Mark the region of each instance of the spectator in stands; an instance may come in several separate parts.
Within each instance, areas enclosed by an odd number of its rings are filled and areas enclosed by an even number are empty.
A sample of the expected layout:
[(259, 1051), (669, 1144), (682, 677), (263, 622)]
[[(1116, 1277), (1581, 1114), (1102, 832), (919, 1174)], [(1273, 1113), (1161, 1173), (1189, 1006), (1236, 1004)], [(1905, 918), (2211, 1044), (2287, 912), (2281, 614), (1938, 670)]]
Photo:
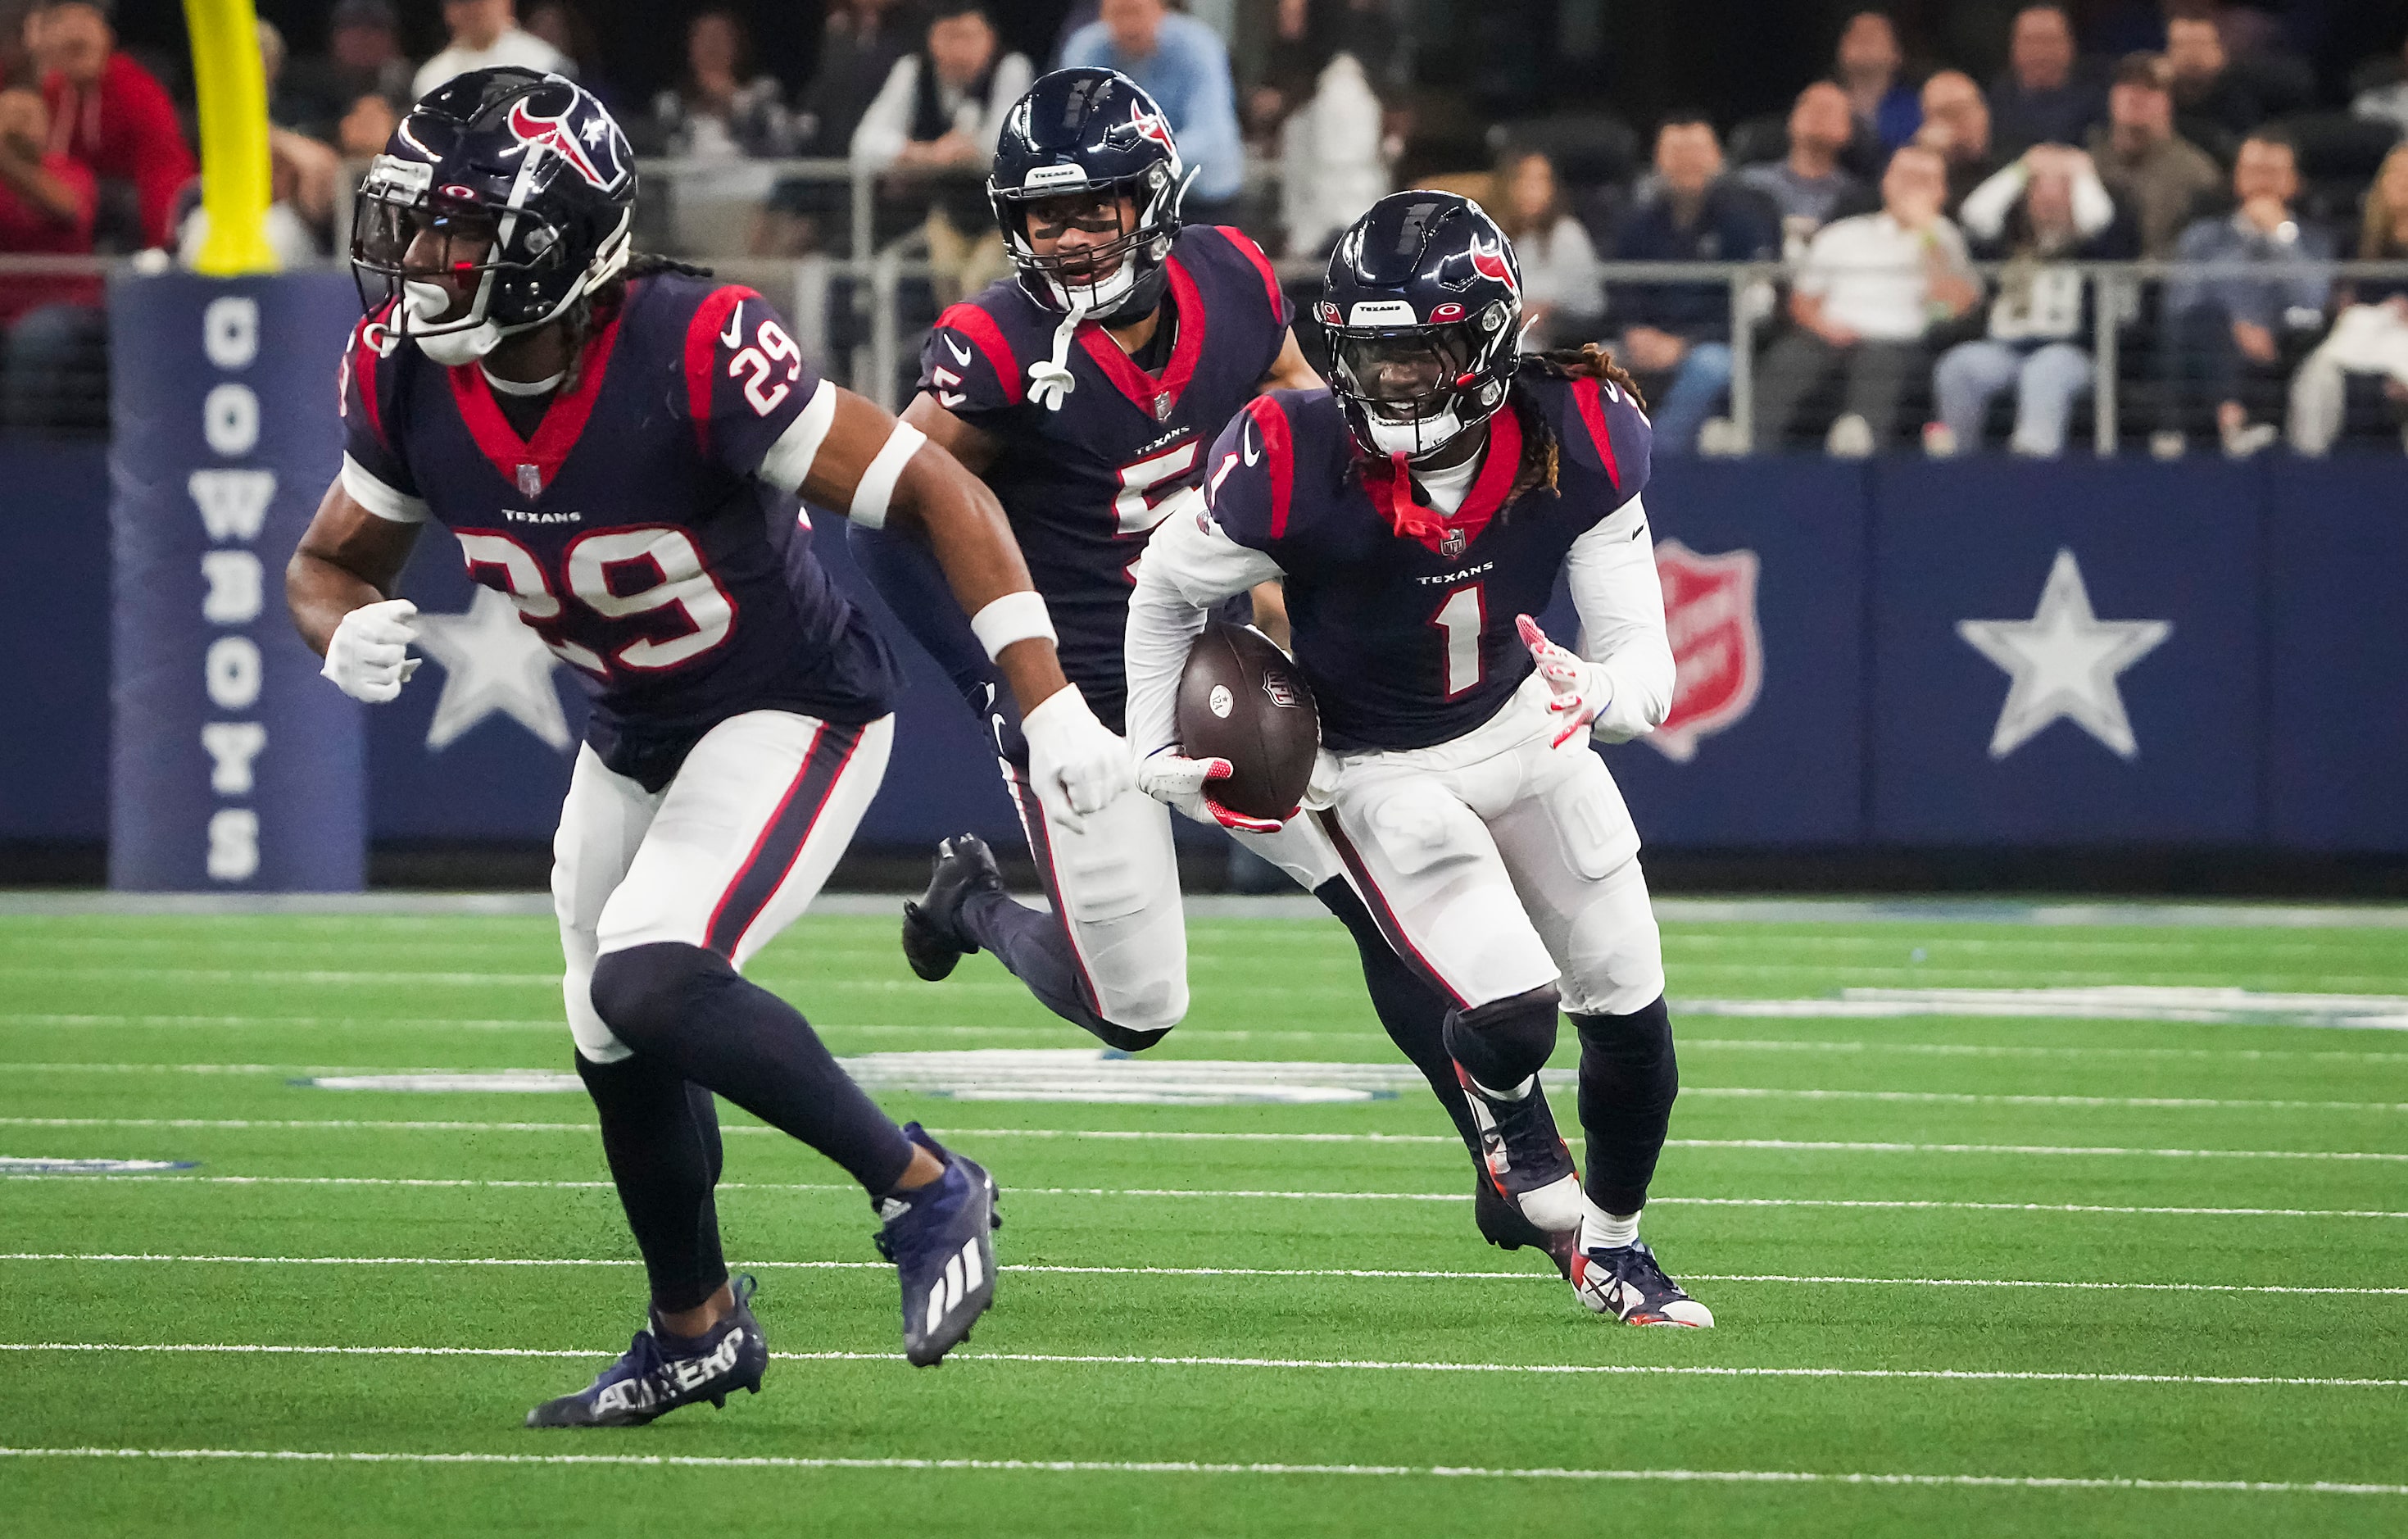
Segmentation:
[(1971, 77), (1959, 71), (1942, 70), (1928, 79), (1921, 93), (1924, 120), (1914, 142), (1940, 153), (1945, 169), (1947, 207), (1952, 209), (1999, 167), (1992, 148), (1992, 127), (1988, 105)]
[[(2289, 442), (2295, 453), (2310, 455), (2325, 454), (2342, 428), (2348, 375), (2380, 375), (2395, 410), (2408, 400), (2408, 280), (2358, 279), (2344, 283), (2341, 308), (2329, 334), (2309, 355), (2292, 379), (2289, 407)], [(2408, 144), (2390, 151), (2367, 194), (2356, 257), (2363, 261), (2408, 261)]]
[(1541, 151), (1509, 151), (1495, 173), (1498, 206), (1491, 211), (1512, 242), (1522, 269), (1525, 329), (1521, 341), (1526, 352), (1571, 346), (1596, 338), (1606, 309), (1598, 259), (1584, 227), (1570, 212), (1552, 160)]
[(2403, 41), (2399, 67), (2399, 78), (2387, 83), (2370, 85), (2352, 99), (2351, 112), (2358, 117), (2393, 122), (2402, 134), (2408, 134), (2408, 41)]
[(2007, 263), (1988, 311), (1986, 337), (1952, 346), (1941, 358), (1933, 375), (1939, 419), (1926, 429), (1926, 451), (1939, 457), (1979, 447), (1992, 397), (2012, 384), (2016, 390), (2015, 421), (2008, 448), (2017, 454), (2048, 458), (2061, 454), (2074, 403), (2091, 389), (2091, 292), (2073, 262), (2128, 260), (2137, 254), (2138, 236), (2131, 217), (2117, 206), (2086, 151), (2039, 144), (1967, 196), (1958, 215), (1976, 256)]
[(2224, 176), (2209, 154), (2175, 134), (2168, 67), (2158, 55), (2134, 52), (2118, 63), (2109, 94), (2109, 124), (2092, 131), (2088, 146), (2105, 186), (2135, 215), (2143, 257), (2167, 258), (2201, 201), (2223, 186)]
[(1324, 252), (1352, 221), (1391, 189), (1383, 148), (1383, 109), (1362, 61), (1352, 50), (1339, 50), (1323, 65), (1309, 95), (1280, 124), (1282, 223), (1289, 254), (1307, 255)]
[(1840, 156), (1855, 133), (1847, 97), (1838, 85), (1819, 80), (1806, 87), (1796, 99), (1787, 125), (1788, 149), (1784, 159), (1772, 165), (1748, 166), (1739, 174), (1743, 185), (1770, 198), (1781, 218), (1785, 254), (1792, 260), (1802, 257), (1808, 239), (1829, 220), (1838, 205), (1865, 192), (1862, 184), (1841, 166)]
[(398, 106), (409, 102), (413, 67), (401, 51), (397, 20), (389, 0), (341, 0), (330, 13), (327, 54), (291, 61), (283, 84), (294, 109), (290, 125), (320, 138), (338, 137), (339, 124), (364, 95), (377, 94)]
[(573, 67), (567, 72), (624, 122), (626, 116), (619, 91), (604, 75), (602, 50), (594, 28), (582, 13), (563, 0), (538, 0), (529, 7), (523, 25), (527, 33), (548, 44), (569, 60)]
[[(910, 7), (899, 0), (830, 0), (814, 74), (797, 104), (795, 121), (800, 154), (831, 158), (849, 156), (854, 131), (900, 57), (920, 46), (922, 36)], [(795, 178), (777, 183), (762, 213), (754, 248), (764, 255), (798, 255), (820, 247), (831, 228), (839, 228), (850, 217), (850, 190), (840, 183)]]
[(442, 16), (450, 36), (449, 46), (421, 65), (412, 79), (412, 97), (421, 97), (462, 73), (487, 67), (514, 66), (576, 76), (577, 65), (554, 46), (518, 26), (513, 0), (442, 0)]
[(1184, 206), (1189, 223), (1232, 223), (1244, 178), (1243, 148), (1236, 112), (1235, 91), (1226, 47), (1211, 27), (1189, 15), (1168, 13), (1164, 0), (1103, 0), (1097, 21), (1072, 33), (1063, 48), (1062, 66), (1103, 66), (1126, 74), (1153, 96), (1169, 122), (1184, 163), (1197, 171)]
[(2071, 24), (2065, 11), (2054, 3), (2029, 6), (2017, 13), (2012, 28), (2008, 71), (1992, 85), (1988, 102), (1993, 135), (2000, 151), (2012, 155), (2035, 143), (2082, 145), (2090, 128), (2106, 116), (2102, 91), (2080, 67)]
[(132, 184), (136, 205), (135, 228), (127, 232), (141, 245), (159, 246), (170, 241), (176, 196), (195, 173), (197, 165), (182, 136), (173, 104), (158, 80), (129, 56), (118, 50), (106, 0), (41, 0), (30, 17), (28, 40), (37, 66), (50, 129), (50, 147), (76, 157), (105, 185), (116, 180)]
[(1880, 144), (1885, 154), (1913, 138), (1922, 121), (1919, 94), (1900, 79), (1905, 58), (1890, 17), (1879, 11), (1860, 11), (1849, 19), (1837, 45), (1835, 78), (1847, 96), (1856, 123)]
[(337, 126), (336, 148), (346, 160), (367, 160), (382, 152), (398, 123), (399, 115), (391, 100), (380, 93), (364, 93), (345, 114)]
[(734, 9), (722, 6), (697, 12), (686, 25), (686, 69), (675, 86), (657, 94), (652, 107), (653, 128), (666, 153), (683, 159), (728, 162), (748, 157), (775, 158), (795, 153), (796, 127), (781, 100), (781, 87), (774, 76), (756, 70), (748, 27)]
[(2232, 65), (2225, 47), (2219, 23), (2212, 10), (2175, 15), (2168, 23), (2166, 51), (2177, 133), (2229, 161), (2239, 142), (2269, 115), (2251, 79)]
[[(272, 183), (284, 188), (283, 202), (304, 229), (308, 250), (312, 257), (324, 254), (340, 168), (338, 158), (330, 145), (296, 130), (289, 120), (272, 113), (269, 130)], [(266, 20), (258, 20), (256, 26), (265, 85), (271, 106), (282, 99), (280, 87), (285, 65), (286, 50), (281, 32)], [(189, 234), (179, 230), (179, 245)]]
[(828, 8), (814, 76), (798, 103), (797, 122), (806, 153), (825, 156), (846, 155), (861, 118), (888, 78), (896, 61), (921, 43), (907, 7), (898, 0), (833, 0)]
[[(40, 429), (102, 425), (106, 416), (106, 352), (102, 283), (96, 276), (7, 275), (0, 283), (0, 425)], [(91, 255), (97, 191), (93, 172), (71, 155), (49, 148), (50, 124), (43, 98), (29, 89), (0, 90), (0, 254), (80, 256)]]
[(2152, 452), (2164, 459), (2185, 452), (2184, 410), (2194, 398), (2214, 399), (2216, 430), (2228, 456), (2245, 457), (2267, 446), (2278, 435), (2270, 424), (2252, 424), (2246, 399), (2283, 370), (2286, 348), (2321, 326), (2330, 280), (2320, 266), (2333, 258), (2333, 243), (2324, 232), (2298, 223), (2291, 208), (2300, 185), (2293, 148), (2272, 131), (2262, 129), (2241, 144), (2232, 179), (2238, 209), (2229, 216), (2196, 221), (2181, 237), (2174, 254), (2179, 262), (2252, 265), (2265, 276), (2189, 278), (2169, 281), (2164, 305), (2162, 425), (2152, 440)]
[(1894, 439), (1906, 383), (1922, 367), (1925, 338), (1936, 323), (1964, 315), (1983, 293), (1971, 271), (1963, 237), (1942, 211), (1946, 196), (1946, 169), (1939, 151), (1915, 143), (1895, 151), (1883, 180), (1883, 211), (1835, 221), (1816, 235), (1796, 280), (1788, 308), (1797, 326), (1769, 348), (1759, 367), (1755, 428), (1758, 450), (1776, 448), (1811, 392), (1836, 372), (1845, 379), (1845, 405), (1825, 440), (1829, 453), (1862, 458)]
[[(1660, 125), (1656, 149), (1656, 192), (1625, 216), (1616, 233), (1614, 255), (1624, 261), (1734, 262), (1777, 260), (1782, 237), (1766, 197), (1723, 176), (1723, 155), (1712, 123), (1699, 113), (1679, 113)], [(1731, 375), (1730, 288), (1725, 281), (1617, 284), (1612, 295), (1612, 312), (1622, 327), (1620, 357), (1625, 366), (1649, 378), (1656, 446), (1661, 453), (1685, 454), (1697, 449), (1701, 426), (1721, 404)]]
[(873, 171), (914, 171), (938, 177), (933, 192), (924, 183), (907, 194), (919, 202), (933, 198), (925, 226), (940, 304), (950, 304), (1003, 274), (1010, 265), (984, 194), (983, 178), (994, 154), (1005, 115), (1034, 81), (1033, 66), (1021, 52), (998, 55), (998, 36), (978, 0), (939, 0), (927, 27), (924, 49), (899, 59), (854, 133), (851, 152), (856, 165)]

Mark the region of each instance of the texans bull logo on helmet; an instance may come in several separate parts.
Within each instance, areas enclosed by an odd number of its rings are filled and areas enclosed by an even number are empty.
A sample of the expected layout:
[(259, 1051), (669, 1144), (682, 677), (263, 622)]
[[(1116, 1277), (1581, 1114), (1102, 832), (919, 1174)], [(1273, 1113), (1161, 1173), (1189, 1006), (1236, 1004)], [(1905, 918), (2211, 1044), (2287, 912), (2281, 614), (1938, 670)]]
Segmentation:
[(570, 122), (581, 101), (552, 118), (534, 114), (523, 100), (513, 103), (507, 122), (510, 132), (527, 146), (548, 148), (572, 166), (585, 181), (603, 193), (616, 190), (630, 174), (622, 155), (622, 142), (610, 121), (599, 112), (588, 113), (581, 128), (572, 127)]
[(1480, 275), (1503, 283), (1518, 299), (1520, 293), (1518, 280), (1501, 241), (1485, 241), (1475, 237), (1469, 244), (1468, 250), (1473, 270)]

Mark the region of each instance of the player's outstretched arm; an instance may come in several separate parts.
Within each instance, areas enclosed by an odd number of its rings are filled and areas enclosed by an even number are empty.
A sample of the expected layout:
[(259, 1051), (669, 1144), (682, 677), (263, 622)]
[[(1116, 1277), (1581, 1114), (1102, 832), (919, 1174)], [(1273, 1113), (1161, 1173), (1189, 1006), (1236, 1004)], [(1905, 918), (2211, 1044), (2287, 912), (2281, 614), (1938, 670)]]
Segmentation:
[(1622, 741), (1655, 729), (1670, 712), (1676, 672), (1663, 612), (1662, 596), (1643, 505), (1636, 496), (1572, 543), (1567, 558), (1567, 583), (1582, 622), (1583, 646), (1577, 656), (1547, 641), (1528, 622), (1525, 635), (1560, 703), (1571, 684), (1586, 708), (1591, 735), (1605, 741)]
[(416, 539), (420, 525), (378, 515), (353, 498), (338, 478), (331, 486), (286, 568), (287, 604), (297, 629), (310, 648), (327, 659), (324, 675), (355, 698), (377, 704), (394, 698), (420, 663), (405, 654), (413, 635), (414, 605), (390, 597)]
[(1045, 603), (1034, 587), (1002, 508), (989, 489), (947, 451), (860, 396), (825, 385), (834, 400), (824, 431), (795, 489), (817, 505), (846, 510), (853, 521), (925, 539), (977, 636), (1016, 695), (1040, 789), (1058, 788), (1072, 816), (1098, 811), (1131, 784), (1125, 745), (1100, 724), (1062, 671)]

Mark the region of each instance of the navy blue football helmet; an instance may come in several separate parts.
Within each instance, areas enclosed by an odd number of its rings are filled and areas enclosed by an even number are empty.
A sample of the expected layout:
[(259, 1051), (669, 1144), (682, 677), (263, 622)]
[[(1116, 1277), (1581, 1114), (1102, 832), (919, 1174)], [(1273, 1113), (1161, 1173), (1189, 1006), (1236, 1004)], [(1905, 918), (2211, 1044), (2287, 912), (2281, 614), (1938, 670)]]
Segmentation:
[(1424, 460), (1485, 422), (1506, 401), (1518, 363), (1523, 310), (1519, 267), (1509, 238), (1477, 203), (1456, 194), (1416, 189), (1383, 197), (1340, 238), (1329, 261), (1318, 318), (1327, 330), (1333, 367), (1330, 383), (1359, 445), (1371, 455)]
[(454, 366), (482, 355), (509, 335), (546, 324), (619, 272), (627, 261), (637, 179), (632, 150), (620, 127), (597, 99), (569, 79), (517, 67), (468, 71), (429, 93), (400, 121), (383, 153), (375, 158), (357, 195), (351, 257), (364, 303), (371, 312), (399, 294), (395, 328), (439, 363)]
[[(1025, 290), (1040, 305), (1060, 314), (1076, 309), (1109, 325), (1140, 319), (1159, 303), (1168, 277), (1165, 264), (1181, 225), (1180, 207), (1192, 173), (1183, 166), (1166, 118), (1152, 97), (1129, 79), (1107, 68), (1081, 67), (1055, 71), (1039, 79), (1006, 116), (987, 188), (994, 214)], [(1068, 222), (1093, 233), (1112, 233), (1114, 238), (1068, 255), (1039, 255), (1030, 239), (1030, 206), (1083, 194), (1090, 207), (1068, 214)], [(1137, 209), (1133, 226), (1121, 220), (1117, 200), (1126, 194)]]

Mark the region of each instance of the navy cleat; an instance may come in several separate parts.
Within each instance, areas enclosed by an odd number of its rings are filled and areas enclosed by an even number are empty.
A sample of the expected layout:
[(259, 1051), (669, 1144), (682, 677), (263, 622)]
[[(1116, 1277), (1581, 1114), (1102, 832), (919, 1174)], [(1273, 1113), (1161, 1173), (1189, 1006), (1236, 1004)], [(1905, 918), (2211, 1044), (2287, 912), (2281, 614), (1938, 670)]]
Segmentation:
[(1596, 1313), (1611, 1315), (1632, 1325), (1711, 1328), (1714, 1323), (1711, 1310), (1691, 1297), (1664, 1273), (1650, 1249), (1642, 1241), (1627, 1246), (1584, 1250), (1574, 1258), (1570, 1280), (1581, 1303)]
[[(1533, 1076), (1529, 1094), (1516, 1100), (1489, 1095), (1458, 1063), (1455, 1072), (1481, 1137), (1485, 1178), (1498, 1199), (1532, 1227), (1548, 1234), (1576, 1230), (1585, 1211), (1576, 1164), (1555, 1122), (1544, 1094)], [(1485, 1222), (1482, 1230), (1495, 1243), (1503, 1244)]]
[(1560, 1273), (1569, 1281), (1573, 1259), (1578, 1253), (1578, 1228), (1556, 1230), (1542, 1230), (1498, 1192), (1484, 1168), (1475, 1175), (1474, 1215), (1482, 1235), (1493, 1245), (1510, 1252), (1526, 1247), (1543, 1252)]
[(920, 899), (905, 902), (901, 933), (903, 954), (915, 974), (924, 981), (939, 981), (950, 975), (961, 958), (981, 949), (958, 928), (962, 905), (972, 891), (1001, 891), (1001, 874), (989, 846), (975, 834), (964, 833), (939, 842), (932, 881)]
[(995, 1269), (991, 1233), (1001, 1227), (995, 1185), (984, 1168), (963, 1156), (947, 1152), (915, 1122), (905, 1127), (905, 1134), (945, 1164), (943, 1176), (927, 1187), (892, 1194), (876, 1204), (884, 1225), (875, 1240), (881, 1253), (896, 1266), (900, 1283), (906, 1358), (915, 1366), (932, 1366), (969, 1334), (971, 1327), (993, 1302)]
[(689, 1339), (667, 1334), (654, 1313), (650, 1328), (634, 1335), (628, 1351), (583, 1390), (539, 1404), (528, 1413), (525, 1424), (532, 1428), (638, 1426), (685, 1405), (707, 1400), (719, 1408), (738, 1388), (757, 1393), (768, 1360), (766, 1340), (748, 1304), (756, 1284), (749, 1274), (733, 1280), (734, 1308), (701, 1337)]

